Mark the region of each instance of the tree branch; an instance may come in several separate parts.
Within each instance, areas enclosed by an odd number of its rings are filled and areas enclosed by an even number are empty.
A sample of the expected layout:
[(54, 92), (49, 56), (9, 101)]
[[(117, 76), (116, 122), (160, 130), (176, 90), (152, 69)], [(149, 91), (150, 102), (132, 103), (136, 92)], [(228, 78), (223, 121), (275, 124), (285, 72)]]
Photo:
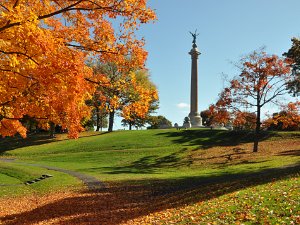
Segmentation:
[(278, 96), (280, 96), (288, 93), (288, 91), (282, 87), (286, 86), (284, 85), (286, 84), (283, 84), (275, 90), (273, 96), (268, 99), (269, 100), (264, 100), (263, 104), (261, 104), (261, 107), (265, 105), (266, 104), (271, 101)]
[(10, 10), (2, 4), (0, 4), (1, 7), (10, 12)]
[(38, 80), (36, 78), (24, 75), (18, 72), (12, 70), (6, 69), (4, 69), (0, 68), (1, 71), (14, 73), (20, 75), (22, 77), (32, 80)]
[[(107, 10), (107, 11), (124, 13), (126, 11), (116, 10), (116, 9), (115, 5), (106, 7), (103, 7), (93, 2), (92, 3), (97, 5), (97, 7), (95, 8), (74, 7), (85, 1), (87, 0), (79, 0), (74, 3), (59, 10), (44, 15), (38, 16), (38, 20), (40, 20), (48, 18), (53, 16), (58, 15), (62, 13), (75, 10), (82, 11), (102, 10)], [(0, 32), (4, 31), (4, 30), (14, 26), (17, 26), (21, 24), (21, 22), (10, 23), (10, 21), (8, 21), (8, 23), (2, 27), (0, 28)], [(86, 2), (90, 2), (92, 1), (88, 1)]]
[(61, 9), (48, 14), (43, 15), (38, 17), (39, 21), (40, 20), (54, 16), (62, 13), (65, 12), (72, 10), (74, 10), (74, 7), (73, 9), (71, 8), (79, 4), (84, 1), (86, 0), (78, 0), (78, 1), (66, 7)]
[(38, 65), (40, 64), (30, 56), (27, 55), (27, 54), (20, 52), (8, 52), (1, 50), (0, 51), (1, 53), (6, 54), (13, 54), (22, 55), (26, 57)]
[(13, 8), (17, 7), (19, 3), (19, 0), (16, 0), (13, 6)]
[(262, 91), (262, 96), (261, 97), (265, 99), (268, 91), (264, 92), (266, 88), (271, 82), (275, 77), (274, 75), (273, 78), (272, 76), (270, 80), (269, 78), (269, 81), (263, 86)]
[(98, 81), (94, 81), (89, 78), (84, 78), (85, 80), (94, 84), (100, 85), (100, 82)]
[(81, 50), (88, 51), (93, 51), (99, 53), (105, 53), (114, 54), (118, 54), (117, 52), (109, 51), (101, 50), (97, 50), (92, 48), (79, 45), (69, 44), (71, 43), (65, 43), (66, 46), (77, 48)]

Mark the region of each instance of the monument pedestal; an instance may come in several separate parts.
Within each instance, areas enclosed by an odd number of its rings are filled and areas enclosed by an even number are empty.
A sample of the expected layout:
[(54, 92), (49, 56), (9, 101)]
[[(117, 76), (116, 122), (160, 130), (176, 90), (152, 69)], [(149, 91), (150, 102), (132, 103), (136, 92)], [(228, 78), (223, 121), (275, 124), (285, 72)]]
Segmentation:
[(191, 127), (202, 127), (202, 119), (200, 115), (200, 113), (196, 113), (198, 112), (194, 113), (190, 113), (189, 116), (191, 124)]

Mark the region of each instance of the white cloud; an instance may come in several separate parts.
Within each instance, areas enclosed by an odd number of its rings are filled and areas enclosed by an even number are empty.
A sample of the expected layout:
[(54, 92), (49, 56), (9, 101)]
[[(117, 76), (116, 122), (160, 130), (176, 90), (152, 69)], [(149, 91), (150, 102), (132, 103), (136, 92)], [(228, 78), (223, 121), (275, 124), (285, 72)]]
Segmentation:
[(183, 108), (188, 108), (191, 106), (189, 104), (185, 103), (180, 103), (176, 105), (178, 106), (177, 107), (182, 109)]

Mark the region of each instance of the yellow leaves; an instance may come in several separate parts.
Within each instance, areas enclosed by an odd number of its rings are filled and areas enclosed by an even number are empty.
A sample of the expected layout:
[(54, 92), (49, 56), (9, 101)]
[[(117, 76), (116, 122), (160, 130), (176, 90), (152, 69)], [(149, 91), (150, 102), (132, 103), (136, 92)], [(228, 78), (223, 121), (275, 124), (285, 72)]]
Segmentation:
[(14, 68), (15, 67), (20, 64), (16, 56), (17, 55), (12, 55), (14, 56), (10, 57), (10, 64), (9, 65)]

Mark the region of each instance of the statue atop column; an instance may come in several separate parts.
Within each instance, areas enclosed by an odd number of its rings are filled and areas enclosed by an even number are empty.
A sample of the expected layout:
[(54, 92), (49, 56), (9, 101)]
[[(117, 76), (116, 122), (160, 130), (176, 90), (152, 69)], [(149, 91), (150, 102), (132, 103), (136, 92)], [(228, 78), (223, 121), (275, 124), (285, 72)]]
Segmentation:
[(196, 43), (196, 39), (198, 35), (199, 37), (199, 32), (197, 35), (197, 30), (196, 28), (195, 33), (190, 32), (191, 36), (192, 34), (193, 39), (192, 44), (193, 42), (193, 47), (197, 47)]

